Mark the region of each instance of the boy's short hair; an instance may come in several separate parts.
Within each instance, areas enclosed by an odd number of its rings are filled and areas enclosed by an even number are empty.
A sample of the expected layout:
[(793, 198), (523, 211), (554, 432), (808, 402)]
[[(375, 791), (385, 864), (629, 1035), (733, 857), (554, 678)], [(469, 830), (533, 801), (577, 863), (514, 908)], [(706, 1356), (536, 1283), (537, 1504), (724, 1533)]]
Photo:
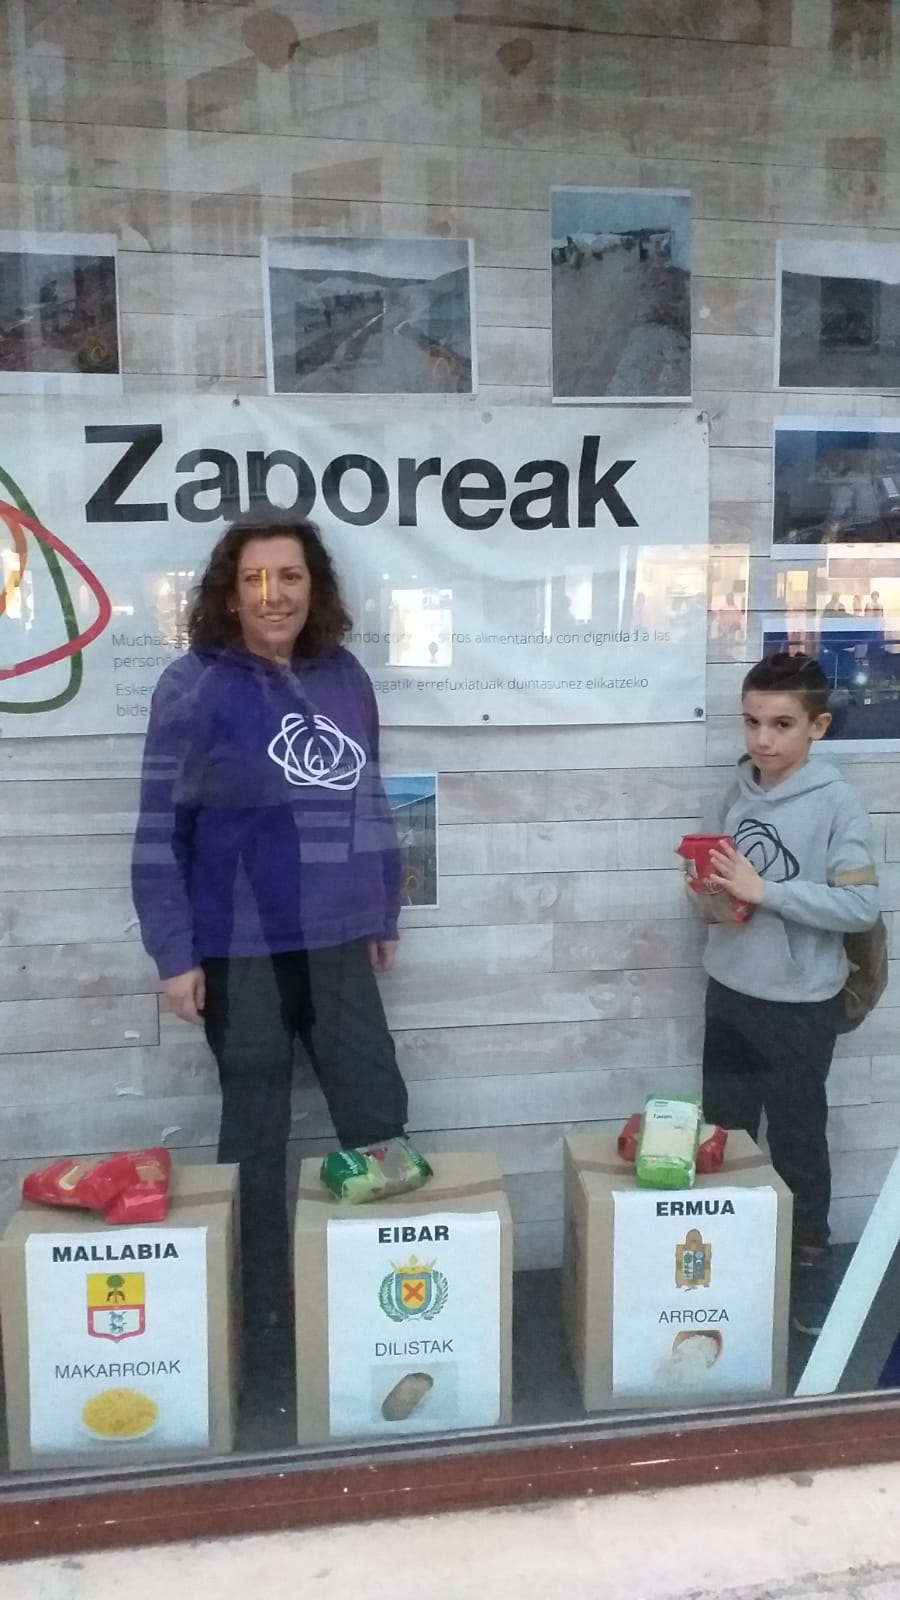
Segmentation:
[(751, 668), (743, 680), (742, 697), (751, 691), (789, 693), (795, 695), (800, 701), (810, 719), (815, 719), (827, 712), (830, 690), (829, 681), (817, 660), (802, 653), (779, 652), (763, 659)]

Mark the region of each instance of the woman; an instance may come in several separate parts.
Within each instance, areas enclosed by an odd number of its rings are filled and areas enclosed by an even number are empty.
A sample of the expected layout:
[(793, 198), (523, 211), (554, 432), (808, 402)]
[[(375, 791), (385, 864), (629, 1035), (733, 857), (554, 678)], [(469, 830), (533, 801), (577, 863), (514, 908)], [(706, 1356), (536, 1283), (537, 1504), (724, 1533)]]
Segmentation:
[(218, 1160), (240, 1163), (245, 1321), (250, 1328), (285, 1323), (291, 1314), (285, 1164), (294, 1045), (299, 1036), (319, 1078), (340, 1143), (345, 1147), (395, 1137), (403, 1132), (408, 1103), (374, 975), (394, 965), (400, 897), (400, 857), (379, 771), (379, 723), (373, 688), (364, 669), (340, 644), (351, 626), (330, 559), (313, 524), (269, 517), (236, 521), (216, 544), (197, 591), (188, 622), (190, 650), (165, 670), (152, 697), (131, 880), (145, 948), (156, 962), (168, 1005), (179, 1017), (202, 1025), (217, 1062), (223, 1097)]

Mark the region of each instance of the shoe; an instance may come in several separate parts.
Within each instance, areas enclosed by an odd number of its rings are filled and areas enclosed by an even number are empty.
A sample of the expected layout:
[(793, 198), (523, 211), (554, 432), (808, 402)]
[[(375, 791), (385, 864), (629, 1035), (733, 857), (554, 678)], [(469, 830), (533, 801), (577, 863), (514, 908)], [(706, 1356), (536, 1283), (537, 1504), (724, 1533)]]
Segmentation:
[(791, 1318), (793, 1326), (800, 1333), (815, 1337), (820, 1333), (833, 1301), (836, 1289), (830, 1248), (814, 1248), (800, 1246), (795, 1249), (792, 1270), (791, 1295)]

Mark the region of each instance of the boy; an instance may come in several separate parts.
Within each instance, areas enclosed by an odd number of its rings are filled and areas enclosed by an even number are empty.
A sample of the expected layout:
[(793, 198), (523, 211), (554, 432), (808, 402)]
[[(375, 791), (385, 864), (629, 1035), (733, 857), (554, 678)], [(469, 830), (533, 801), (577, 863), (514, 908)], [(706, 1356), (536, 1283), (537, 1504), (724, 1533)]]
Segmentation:
[(793, 1323), (802, 1333), (818, 1334), (833, 1294), (828, 1222), (831, 1182), (827, 1137), (826, 1081), (835, 1045), (841, 993), (848, 972), (843, 933), (872, 928), (879, 910), (871, 821), (857, 794), (827, 759), (809, 760), (811, 748), (829, 730), (828, 681), (818, 663), (805, 655), (777, 654), (754, 665), (743, 681), (742, 700), (746, 753), (738, 764), (736, 785), (704, 820), (704, 831), (728, 834), (736, 843), (713, 855), (714, 884), (755, 907), (746, 923), (722, 920), (727, 901), (691, 899), (716, 920), (710, 929), (704, 963), (709, 978), (703, 1063), (704, 1112), (708, 1121), (756, 1135), (765, 1109), (772, 1162), (794, 1195)]

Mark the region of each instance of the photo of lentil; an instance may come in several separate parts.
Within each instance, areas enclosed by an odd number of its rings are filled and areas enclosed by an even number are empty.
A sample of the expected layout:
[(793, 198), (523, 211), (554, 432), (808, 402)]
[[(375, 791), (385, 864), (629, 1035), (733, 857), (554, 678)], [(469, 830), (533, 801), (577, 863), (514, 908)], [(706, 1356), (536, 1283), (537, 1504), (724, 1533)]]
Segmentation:
[(413, 1372), (400, 1379), (389, 1392), (382, 1403), (381, 1412), (385, 1420), (390, 1421), (406, 1420), (413, 1412), (433, 1387), (434, 1380), (429, 1373)]
[[(417, 1361), (414, 1353), (402, 1361), (392, 1360), (378, 1362), (371, 1367), (371, 1420), (380, 1432), (430, 1432), (458, 1426), (459, 1406), (458, 1370), (455, 1361)], [(426, 1341), (411, 1341), (410, 1350), (422, 1344)], [(401, 1345), (396, 1345), (396, 1354), (400, 1353)]]

